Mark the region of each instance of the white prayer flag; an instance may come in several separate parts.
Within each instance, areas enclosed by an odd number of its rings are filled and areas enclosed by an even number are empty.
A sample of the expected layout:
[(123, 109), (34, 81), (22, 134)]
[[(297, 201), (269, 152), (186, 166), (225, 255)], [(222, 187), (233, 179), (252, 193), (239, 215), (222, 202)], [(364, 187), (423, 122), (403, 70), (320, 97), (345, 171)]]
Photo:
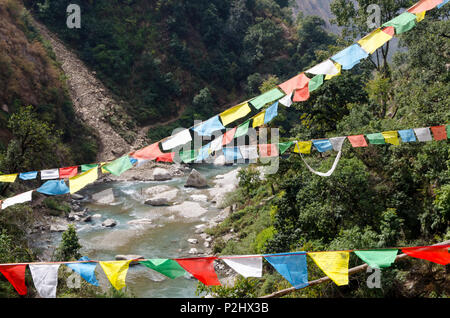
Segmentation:
[(191, 141), (192, 139), (191, 135), (188, 129), (184, 129), (184, 130), (177, 133), (161, 143), (162, 148), (163, 150), (167, 150), (177, 147), (175, 146), (183, 145)]
[(257, 145), (245, 145), (243, 146), (239, 146), (239, 149), (243, 158), (246, 159), (253, 160), (259, 158), (257, 147)]
[(211, 152), (220, 150), (221, 148), (222, 150), (223, 139), (223, 135), (222, 135), (218, 137), (217, 137), (211, 142), (211, 146), (210, 147)]
[(20, 194), (10, 198), (5, 199), (1, 205), (2, 210), (3, 209), (5, 209), (8, 207), (16, 204), (28, 202), (32, 200), (32, 192), (35, 190), (30, 190), (30, 191)]
[(345, 136), (343, 137), (337, 137), (329, 138), (330, 143), (332, 144), (334, 152), (335, 151), (340, 151), (342, 149), (343, 143), (347, 137)]
[(279, 98), (279, 103), (280, 103), (285, 106), (288, 107), (290, 107), (292, 104), (292, 98), (293, 92), (290, 92), (292, 93), (288, 94), (282, 98), (280, 100)]
[(40, 171), (41, 175), (41, 180), (58, 179), (59, 179), (59, 169), (50, 169), (46, 170), (42, 170)]
[(225, 263), (238, 273), (245, 277), (262, 277), (262, 256), (252, 255), (246, 255), (230, 258), (221, 258)]
[(431, 141), (432, 141), (432, 137), (430, 131), (428, 127), (424, 127), (426, 128), (418, 128), (414, 129), (414, 131), (417, 137), (418, 141), (422, 142)]
[(29, 266), (32, 276), (34, 284), (39, 294), (43, 298), (56, 298), (56, 291), (58, 279), (58, 271), (60, 264), (38, 265), (30, 264)]
[(317, 75), (321, 74), (328, 75), (335, 75), (339, 73), (339, 71), (335, 66), (333, 62), (329, 59), (325, 61), (320, 63), (306, 71), (304, 72)]

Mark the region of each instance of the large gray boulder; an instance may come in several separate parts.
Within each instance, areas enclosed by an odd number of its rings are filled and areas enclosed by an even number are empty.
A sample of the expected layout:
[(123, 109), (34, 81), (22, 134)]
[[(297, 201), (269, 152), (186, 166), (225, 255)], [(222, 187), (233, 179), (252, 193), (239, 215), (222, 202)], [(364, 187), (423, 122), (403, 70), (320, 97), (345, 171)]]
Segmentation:
[(196, 170), (194, 169), (193, 168), (184, 186), (187, 187), (204, 188), (208, 186), (207, 179)]
[(169, 206), (170, 204), (169, 200), (167, 198), (161, 197), (155, 197), (157, 198), (152, 198), (145, 201), (146, 206), (147, 205), (156, 206)]
[(168, 180), (172, 179), (172, 176), (170, 172), (166, 169), (157, 167), (153, 171), (153, 175), (152, 173), (153, 180), (160, 181)]
[(114, 202), (115, 200), (114, 194), (112, 188), (110, 188), (99, 192), (92, 195), (92, 200), (96, 202), (94, 203), (105, 204), (110, 204)]

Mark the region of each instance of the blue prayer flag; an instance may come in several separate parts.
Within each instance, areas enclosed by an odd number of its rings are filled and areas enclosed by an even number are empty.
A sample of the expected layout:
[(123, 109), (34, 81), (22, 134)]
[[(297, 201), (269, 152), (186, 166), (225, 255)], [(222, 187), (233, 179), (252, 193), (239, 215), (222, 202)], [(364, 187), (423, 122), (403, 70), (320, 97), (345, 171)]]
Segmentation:
[(264, 120), (264, 124), (268, 123), (269, 122), (275, 117), (277, 116), (278, 101), (276, 102), (266, 109)]
[(51, 195), (59, 195), (66, 194), (70, 192), (69, 188), (64, 181), (65, 180), (50, 180), (46, 182), (41, 186), (41, 187), (36, 190), (37, 191), (44, 194)]
[(134, 158), (130, 157), (129, 157), (131, 164), (134, 165), (138, 160)]
[(218, 115), (216, 116), (211, 118), (206, 121), (203, 122), (199, 125), (193, 128), (193, 129), (198, 135), (203, 136), (211, 136), (214, 131), (225, 129), (220, 120)]
[(23, 180), (31, 180), (36, 179), (38, 172), (36, 171), (32, 171), (34, 172), (29, 172), (21, 173), (19, 174), (19, 178)]
[(314, 145), (317, 149), (319, 152), (323, 152), (328, 151), (333, 149), (333, 147), (331, 143), (328, 139), (324, 139), (320, 140), (314, 140), (312, 141)]
[(196, 162), (200, 162), (206, 160), (210, 155), (209, 148), (210, 150), (211, 144), (212, 143), (208, 143), (208, 144), (204, 146), (200, 149), (196, 159)]
[(228, 148), (223, 148), (223, 153), (225, 157), (225, 161), (228, 162), (233, 162), (236, 160), (241, 159), (243, 158), (238, 147), (226, 147)]
[(353, 68), (353, 66), (360, 62), (361, 59), (368, 57), (369, 54), (365, 51), (357, 44), (355, 43), (331, 57), (332, 60), (342, 65), (342, 69), (347, 70)]
[(443, 2), (437, 5), (438, 10), (439, 9), (444, 5), (450, 1), (450, 0), (444, 0)]
[(294, 253), (287, 253), (271, 254), (263, 255), (266, 260), (294, 287), (298, 289), (308, 286), (308, 275), (306, 257), (306, 252), (296, 252)]
[(416, 140), (416, 138), (413, 129), (409, 129), (405, 130), (399, 130), (398, 132), (403, 142), (415, 142)]
[[(67, 266), (75, 272), (77, 273), (89, 283), (95, 286), (99, 286), (98, 280), (96, 278), (95, 274), (95, 270), (97, 263), (68, 263)], [(89, 257), (83, 257), (78, 260), (81, 261), (89, 261)]]

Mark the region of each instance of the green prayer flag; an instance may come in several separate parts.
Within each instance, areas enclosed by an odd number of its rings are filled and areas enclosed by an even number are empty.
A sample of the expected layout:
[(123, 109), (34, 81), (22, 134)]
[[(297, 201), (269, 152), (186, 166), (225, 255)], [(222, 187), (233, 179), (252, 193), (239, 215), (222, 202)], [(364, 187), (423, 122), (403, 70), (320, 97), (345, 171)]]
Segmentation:
[(139, 263), (160, 273), (172, 279), (182, 276), (187, 272), (174, 260), (168, 259), (149, 259), (151, 260), (139, 261)]
[(374, 133), (372, 134), (367, 134), (366, 136), (368, 139), (370, 144), (385, 144), (385, 140), (384, 136), (380, 133)]
[(255, 98), (251, 100), (250, 99), (250, 103), (257, 109), (261, 108), (265, 105), (284, 96), (285, 94), (277, 88), (273, 88), (275, 89), (270, 90)]
[(235, 138), (242, 136), (247, 134), (250, 122), (250, 120), (248, 120), (242, 124), (241, 125), (237, 127), (234, 137)]
[(133, 167), (132, 166), (129, 156), (127, 155), (113, 161), (110, 163), (103, 166), (104, 169), (108, 171), (114, 175), (119, 176), (124, 172), (129, 169)]
[(98, 166), (98, 164), (84, 164), (82, 165), (81, 166), (81, 172), (85, 172), (92, 169), (93, 168), (99, 167)]
[(447, 137), (449, 140), (450, 136), (450, 125), (448, 125), (446, 127)]
[(398, 16), (383, 24), (382, 26), (386, 27), (389, 26), (393, 26), (395, 29), (396, 34), (399, 34), (407, 31), (411, 29), (415, 26), (417, 17), (416, 15), (406, 11)]
[(315, 76), (309, 81), (308, 86), (309, 92), (311, 92), (319, 88), (323, 83), (323, 76), (324, 75), (320, 74)]
[(388, 267), (395, 261), (398, 251), (397, 249), (382, 249), (378, 250), (364, 250), (354, 251), (355, 254), (372, 268), (383, 268)]
[(197, 158), (198, 154), (198, 150), (191, 150), (187, 151), (180, 151), (179, 154), (181, 160), (185, 163), (189, 163), (193, 161)]
[(288, 141), (288, 142), (279, 143), (278, 145), (279, 153), (282, 154), (288, 149), (292, 146), (293, 142), (292, 141)]

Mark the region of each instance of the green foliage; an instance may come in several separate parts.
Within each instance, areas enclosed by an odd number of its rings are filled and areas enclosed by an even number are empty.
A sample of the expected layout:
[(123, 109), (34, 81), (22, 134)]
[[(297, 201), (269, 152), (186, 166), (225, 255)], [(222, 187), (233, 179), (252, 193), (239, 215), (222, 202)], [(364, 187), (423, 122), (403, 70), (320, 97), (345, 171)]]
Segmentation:
[(82, 246), (79, 243), (77, 234), (74, 225), (69, 224), (68, 229), (62, 233), (62, 239), (60, 244), (55, 253), (55, 258), (57, 261), (61, 261), (76, 260), (82, 256), (79, 252)]
[(212, 295), (219, 298), (253, 298), (257, 297), (256, 287), (258, 280), (250, 278), (245, 278), (238, 276), (235, 280), (232, 286), (207, 286), (200, 282), (198, 282), (197, 287), (195, 294), (198, 296), (202, 296), (202, 294)]

